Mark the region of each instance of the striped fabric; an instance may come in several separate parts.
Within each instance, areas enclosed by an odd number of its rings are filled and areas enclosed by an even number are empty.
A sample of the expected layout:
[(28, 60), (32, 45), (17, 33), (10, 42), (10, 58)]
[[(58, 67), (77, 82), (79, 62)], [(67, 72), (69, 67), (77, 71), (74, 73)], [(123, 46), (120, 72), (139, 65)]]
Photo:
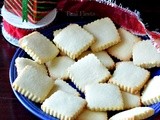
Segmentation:
[[(45, 16), (52, 10), (56, 7), (56, 0), (29, 0), (28, 5), (28, 20), (33, 23), (37, 23), (40, 20)], [(13, 13), (18, 16), (22, 16), (22, 0), (4, 0), (4, 5), (5, 7), (8, 11)]]

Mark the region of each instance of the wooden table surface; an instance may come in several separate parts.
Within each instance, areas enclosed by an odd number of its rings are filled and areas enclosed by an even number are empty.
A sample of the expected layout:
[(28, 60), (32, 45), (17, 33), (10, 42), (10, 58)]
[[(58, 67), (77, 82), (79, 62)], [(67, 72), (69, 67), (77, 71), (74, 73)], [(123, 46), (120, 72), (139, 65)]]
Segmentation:
[[(11, 60), (17, 48), (17, 47), (14, 46), (8, 43), (0, 33), (0, 120), (32, 120), (39, 119), (36, 117), (31, 113), (18, 101), (13, 92), (11, 88), (11, 86), (9, 82), (9, 69)], [(149, 24), (148, 28), (151, 30), (156, 30), (154, 29), (160, 28), (160, 8), (158, 2), (157, 2), (153, 0), (150, 2), (143, 0), (121, 0), (121, 4), (122, 3), (124, 7), (128, 7), (127, 6), (133, 10), (136, 9), (141, 12), (141, 18), (143, 18), (143, 22)], [(160, 115), (159, 115), (154, 119), (156, 120), (160, 120)], [(120, 3), (119, 0), (117, 0), (117, 3)], [(60, 21), (61, 16), (58, 16)], [(2, 7), (2, 1), (0, 4)], [(63, 21), (62, 18), (61, 21)]]

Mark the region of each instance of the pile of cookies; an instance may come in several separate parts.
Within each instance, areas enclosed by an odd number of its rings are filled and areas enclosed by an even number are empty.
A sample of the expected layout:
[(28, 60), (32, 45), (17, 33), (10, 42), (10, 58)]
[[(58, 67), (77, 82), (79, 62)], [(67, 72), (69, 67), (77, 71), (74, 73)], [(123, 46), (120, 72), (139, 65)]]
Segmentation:
[[(114, 24), (110, 18), (106, 17), (92, 22), (81, 27), (77, 24), (71, 24), (62, 29), (54, 31), (54, 37), (53, 42), (38, 32), (34, 32), (24, 37), (19, 40), (19, 45), (32, 59), (20, 57), (16, 59), (15, 63), (18, 75), (12, 86), (15, 90), (19, 92), (34, 102), (41, 103), (41, 109), (46, 113), (62, 120), (70, 120), (74, 119), (81, 120), (107, 120), (108, 118), (107, 111), (117, 111), (117, 113), (109, 118), (109, 120), (131, 120), (146, 119), (154, 114), (154, 109), (145, 106), (160, 102), (160, 91), (159, 87), (160, 83), (160, 76), (155, 76), (154, 78), (150, 78), (150, 73), (148, 69), (155, 67), (160, 67), (160, 54), (156, 52), (156, 48), (152, 45), (151, 40), (143, 40), (122, 28), (116, 28)], [(85, 94), (85, 98), (82, 98), (79, 92), (67, 83), (67, 80), (71, 80), (74, 83), (78, 90)]]

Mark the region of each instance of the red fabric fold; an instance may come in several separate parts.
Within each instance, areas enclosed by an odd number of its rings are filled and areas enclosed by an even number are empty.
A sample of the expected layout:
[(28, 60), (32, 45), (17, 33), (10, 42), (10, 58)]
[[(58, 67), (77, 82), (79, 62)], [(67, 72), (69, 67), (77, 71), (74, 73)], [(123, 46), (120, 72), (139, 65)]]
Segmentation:
[(3, 19), (3, 26), (7, 33), (8, 33), (13, 37), (17, 39), (19, 39), (26, 35), (27, 35), (35, 30), (31, 30), (27, 29), (28, 30), (24, 29), (18, 28), (10, 24), (6, 21)]

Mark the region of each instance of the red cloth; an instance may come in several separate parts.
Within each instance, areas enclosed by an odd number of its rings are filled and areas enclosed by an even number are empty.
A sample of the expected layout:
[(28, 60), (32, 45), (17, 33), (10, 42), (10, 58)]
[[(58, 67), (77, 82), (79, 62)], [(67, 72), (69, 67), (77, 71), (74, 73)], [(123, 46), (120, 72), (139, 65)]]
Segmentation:
[(19, 39), (26, 35), (27, 35), (35, 30), (25, 29), (18, 28), (10, 24), (3, 19), (3, 24), (4, 28), (6, 31), (8, 33), (13, 37), (17, 39)]

